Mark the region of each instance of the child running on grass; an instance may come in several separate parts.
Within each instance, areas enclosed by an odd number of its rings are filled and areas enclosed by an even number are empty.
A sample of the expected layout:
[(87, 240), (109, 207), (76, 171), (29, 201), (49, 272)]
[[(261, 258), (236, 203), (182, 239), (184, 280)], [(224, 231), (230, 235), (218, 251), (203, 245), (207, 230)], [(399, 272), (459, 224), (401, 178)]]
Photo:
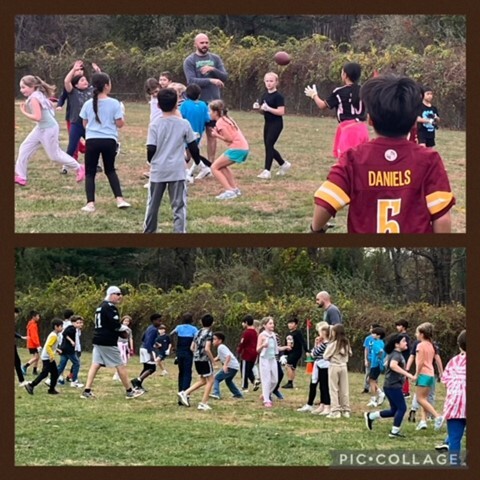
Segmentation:
[(228, 111), (222, 100), (214, 100), (209, 103), (210, 119), (216, 121), (216, 125), (212, 132), (213, 137), (223, 140), (229, 147), (222, 155), (215, 160), (211, 168), (213, 175), (220, 183), (225, 190), (215, 197), (220, 200), (232, 199), (241, 195), (241, 192), (237, 185), (230, 167), (235, 163), (240, 164), (246, 160), (249, 152), (249, 145), (240, 129), (233, 119), (228, 116)]
[(272, 394), (277, 387), (278, 381), (278, 362), (276, 357), (278, 353), (278, 346), (275, 331), (275, 323), (273, 317), (265, 317), (262, 321), (263, 331), (259, 334), (257, 342), (257, 352), (259, 355), (259, 366), (262, 389), (262, 396), (264, 407), (269, 408), (273, 406), (271, 399)]
[(28, 99), (20, 104), (20, 109), (23, 115), (37, 124), (20, 146), (15, 167), (15, 183), (21, 186), (27, 186), (27, 173), (29, 161), (40, 147), (43, 147), (49, 159), (77, 172), (76, 181), (79, 182), (85, 179), (85, 169), (76, 160), (61, 149), (59, 143), (59, 125), (55, 118), (54, 104), (48, 99), (54, 95), (55, 87), (48, 84), (37, 76), (27, 75), (20, 80), (20, 92)]
[(381, 411), (365, 412), (364, 415), (367, 428), (372, 431), (374, 419), (383, 418), (394, 418), (392, 430), (389, 434), (390, 438), (405, 437), (400, 432), (402, 422), (407, 408), (404, 396), (402, 390), (404, 380), (409, 377), (413, 382), (416, 378), (405, 369), (406, 363), (402, 352), (408, 348), (406, 337), (401, 334), (393, 334), (387, 341), (385, 348), (385, 352), (387, 355), (384, 388), (384, 392), (390, 404), (390, 409)]

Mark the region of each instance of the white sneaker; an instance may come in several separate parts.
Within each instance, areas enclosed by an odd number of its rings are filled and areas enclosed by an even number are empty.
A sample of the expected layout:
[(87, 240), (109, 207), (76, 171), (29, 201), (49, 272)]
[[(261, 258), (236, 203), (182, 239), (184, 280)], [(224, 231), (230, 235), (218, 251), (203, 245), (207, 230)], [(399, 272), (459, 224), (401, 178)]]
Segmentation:
[(116, 372), (112, 377), (112, 380), (116, 381), (120, 381), (120, 378)]
[(88, 212), (86, 213), (91, 213), (95, 212), (95, 205), (91, 203), (88, 203), (88, 204), (81, 208), (81, 211)]
[(237, 194), (232, 190), (227, 190), (225, 191), (219, 195), (218, 194), (215, 198), (219, 200), (223, 200), (236, 198), (237, 196)]
[(194, 182), (194, 178), (191, 174), (187, 173), (186, 177), (186, 181), (190, 184), (193, 184)]
[(160, 375), (164, 376), (168, 375), (168, 371), (167, 370), (163, 370)]
[(271, 179), (271, 172), (267, 170), (263, 170), (258, 176), (257, 174), (257, 178), (264, 179)]
[(420, 421), (417, 426), (416, 429), (417, 430), (423, 430), (427, 429), (427, 425), (426, 421)]
[(145, 183), (143, 186), (143, 187), (147, 189), (149, 188), (150, 184), (150, 182)]
[(199, 403), (197, 409), (205, 411), (212, 410), (212, 408), (207, 404), (203, 403)]
[(130, 204), (124, 200), (117, 202), (117, 208), (122, 209), (131, 207), (131, 204)]
[(241, 190), (238, 188), (237, 188), (233, 190), (236, 195), (237, 196), (241, 196), (242, 194)]
[(84, 384), (80, 383), (77, 381), (73, 382), (71, 382), (70, 385), (72, 388), (80, 388), (84, 387)]
[(203, 167), (199, 173), (195, 178), (197, 180), (203, 179), (204, 178), (211, 174), (211, 170), (210, 167)]
[(382, 392), (379, 392), (377, 402), (377, 406), (378, 406), (382, 405), (385, 399), (385, 394), (382, 390)]
[(220, 398), (220, 396), (215, 394), (210, 394), (209, 397), (214, 399), (219, 400)]
[(19, 383), (18, 386), (19, 387), (25, 387), (26, 384), (28, 384), (28, 381), (24, 380), (24, 381)]
[(331, 413), (325, 416), (327, 417), (324, 418), (335, 419), (341, 418), (341, 413), (339, 412), (334, 412), (336, 413)]
[(342, 417), (346, 418), (350, 418), (351, 416), (350, 412), (344, 411), (346, 412), (342, 412)]
[(434, 430), (439, 430), (442, 426), (444, 420), (443, 416), (438, 416), (440, 417), (435, 418), (434, 425)]
[(378, 406), (376, 401), (373, 399), (371, 399), (367, 405), (369, 407), (376, 407)]
[(291, 163), (290, 163), (287, 161), (285, 161), (283, 165), (279, 167), (279, 170), (277, 171), (277, 175), (281, 176), (285, 175), (287, 171), (291, 168)]
[(313, 406), (306, 404), (296, 410), (299, 412), (309, 412), (313, 411)]
[(50, 387), (51, 383), (51, 382), (50, 378), (47, 378), (44, 382), (45, 385), (49, 387)]
[(182, 391), (177, 393), (179, 399), (184, 406), (189, 407), (190, 407), (190, 403), (185, 391)]

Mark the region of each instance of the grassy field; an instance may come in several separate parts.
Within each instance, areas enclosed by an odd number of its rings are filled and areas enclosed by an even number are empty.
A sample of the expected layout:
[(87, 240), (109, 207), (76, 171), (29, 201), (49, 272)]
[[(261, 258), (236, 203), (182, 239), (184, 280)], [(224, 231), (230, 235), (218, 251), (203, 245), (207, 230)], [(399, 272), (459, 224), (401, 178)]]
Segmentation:
[[(255, 177), (263, 170), (264, 150), (262, 137), (263, 118), (256, 112), (231, 112), (250, 143), (251, 153), (245, 164), (233, 168), (243, 195), (233, 200), (219, 201), (214, 198), (222, 189), (212, 176), (196, 182), (188, 188), (188, 233), (300, 233), (308, 231), (313, 209), (313, 193), (325, 178), (334, 160), (330, 153), (336, 124), (333, 118), (308, 117), (291, 115), (285, 117), (285, 127), (276, 148), (292, 163), (292, 168), (286, 177), (277, 176), (274, 166), (271, 180), (262, 180)], [(121, 211), (117, 209), (104, 173), (97, 176), (97, 211), (90, 215), (79, 210), (86, 202), (83, 184), (76, 184), (73, 172), (65, 176), (59, 174), (60, 166), (49, 161), (41, 149), (31, 160), (27, 187), (15, 186), (15, 231), (21, 233), (141, 233), (148, 191), (142, 187), (146, 180), (141, 175), (147, 170), (145, 146), (149, 113), (148, 105), (129, 103), (126, 107), (126, 125), (120, 133), (121, 152), (117, 161), (117, 168), (126, 200), (132, 204), (132, 208)], [(439, 129), (437, 133), (438, 150), (444, 159), (457, 200), (453, 213), (453, 232), (465, 232), (466, 218), (466, 149), (465, 132)], [(15, 132), (16, 150), (33, 126), (16, 108), (16, 128)], [(172, 231), (172, 216), (168, 201), (164, 201), (160, 212), (159, 229), (167, 234)], [(346, 210), (337, 215), (335, 232), (346, 233)], [(63, 111), (57, 115), (61, 125), (61, 146), (66, 149), (67, 137)], [(219, 142), (217, 154), (223, 151), (224, 145)]]
[[(375, 421), (373, 432), (366, 430), (363, 416), (369, 396), (361, 393), (363, 386), (363, 375), (350, 372), (350, 396), (352, 418), (335, 420), (295, 411), (306, 402), (310, 378), (303, 368), (298, 371), (295, 390), (284, 390), (285, 400), (274, 402), (274, 407), (266, 412), (259, 399), (259, 392), (249, 391), (242, 400), (232, 399), (224, 383), (220, 384), (223, 400), (211, 400), (212, 411), (198, 411), (196, 406), (201, 397), (199, 392), (192, 393), (192, 408), (177, 406), (177, 370), (170, 358), (166, 365), (171, 375), (163, 377), (156, 374), (145, 381), (146, 394), (134, 400), (125, 400), (122, 384), (112, 380), (112, 369), (101, 369), (94, 383), (95, 400), (80, 399), (81, 390), (69, 386), (59, 387), (61, 394), (57, 396), (48, 395), (44, 384), (37, 387), (33, 396), (15, 385), (15, 465), (20, 466), (80, 466), (93, 465), (104, 466), (269, 466), (281, 465), (302, 466), (330, 466), (332, 450), (378, 450), (398, 453), (404, 451), (434, 451), (433, 446), (444, 439), (445, 429), (435, 433), (430, 422), (427, 430), (415, 432), (415, 424), (405, 421), (403, 427), (404, 439), (390, 439), (388, 435), (392, 423), (391, 419)], [(82, 357), (80, 380), (84, 380), (92, 357), (86, 352)], [(129, 374), (133, 376), (141, 371), (137, 356), (129, 362)], [(444, 385), (437, 384), (437, 408), (442, 409), (444, 395)], [(25, 349), (19, 349), (20, 357), (25, 360), (29, 355)]]

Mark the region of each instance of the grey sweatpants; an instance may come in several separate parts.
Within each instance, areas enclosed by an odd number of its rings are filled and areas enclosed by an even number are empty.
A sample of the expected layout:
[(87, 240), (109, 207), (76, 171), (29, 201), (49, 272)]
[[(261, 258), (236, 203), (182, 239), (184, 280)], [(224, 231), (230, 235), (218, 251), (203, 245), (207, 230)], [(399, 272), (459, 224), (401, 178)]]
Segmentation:
[(161, 203), (165, 191), (167, 188), (173, 213), (173, 229), (174, 233), (186, 233), (186, 185), (185, 180), (168, 182), (150, 182), (148, 194), (144, 224), (144, 233), (156, 233), (158, 222), (158, 215)]
[(31, 158), (40, 147), (43, 147), (49, 159), (67, 167), (73, 170), (78, 170), (81, 166), (76, 160), (61, 149), (59, 143), (59, 127), (58, 124), (49, 128), (42, 129), (37, 126), (33, 129), (20, 146), (18, 156), (15, 167), (15, 174), (26, 180), (27, 176), (28, 165)]

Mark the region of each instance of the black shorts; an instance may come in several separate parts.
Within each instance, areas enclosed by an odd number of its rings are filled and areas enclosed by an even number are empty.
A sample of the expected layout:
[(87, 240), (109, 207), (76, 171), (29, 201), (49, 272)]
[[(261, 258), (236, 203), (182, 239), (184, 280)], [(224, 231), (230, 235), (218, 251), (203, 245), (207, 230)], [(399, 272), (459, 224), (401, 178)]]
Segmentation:
[(287, 366), (288, 366), (293, 369), (295, 369), (301, 357), (297, 355), (291, 355), (291, 354), (287, 356)]
[(33, 354), (39, 353), (37, 349), (38, 348), (30, 348), (28, 349), (30, 354), (35, 355)]
[(152, 363), (144, 363), (143, 362), (144, 370), (148, 370), (152, 372), (152, 373), (156, 371), (156, 364)]
[(418, 143), (420, 144), (424, 144), (428, 147), (434, 147), (435, 145), (435, 137), (428, 137), (422, 133), (418, 133), (417, 137), (418, 139)]
[(381, 372), (380, 371), (380, 367), (371, 367), (369, 373), (369, 378), (373, 380), (377, 380)]
[(213, 369), (212, 365), (210, 361), (196, 361), (194, 362), (195, 368), (196, 370), (199, 375), (203, 377), (207, 377), (213, 375)]

